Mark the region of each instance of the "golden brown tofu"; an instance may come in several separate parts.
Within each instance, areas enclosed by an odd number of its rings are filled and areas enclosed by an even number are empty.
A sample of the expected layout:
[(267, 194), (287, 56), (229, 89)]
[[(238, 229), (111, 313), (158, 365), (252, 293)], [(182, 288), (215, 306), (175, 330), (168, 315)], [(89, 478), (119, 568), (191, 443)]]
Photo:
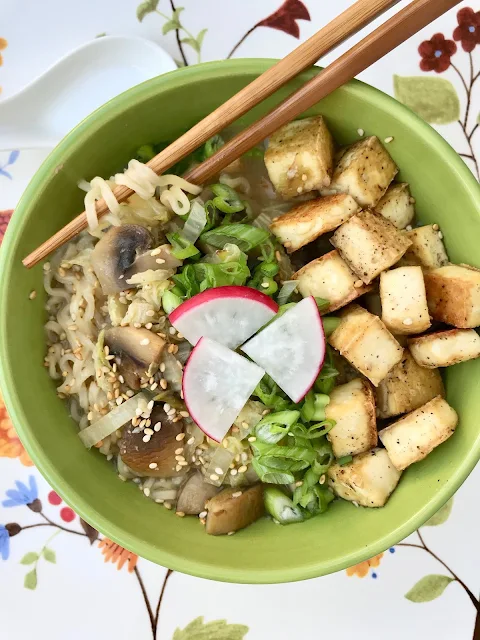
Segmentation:
[(412, 243), (410, 247), (401, 260), (402, 265), (419, 265), (427, 269), (435, 269), (447, 265), (449, 261), (442, 238), (438, 229), (438, 225), (425, 225), (405, 232), (408, 238)]
[(351, 462), (342, 466), (334, 464), (328, 469), (329, 485), (337, 496), (365, 507), (381, 507), (385, 505), (389, 497), (396, 487), (401, 477), (401, 472), (394, 467), (385, 449), (377, 448), (355, 456)]
[(375, 135), (356, 142), (346, 149), (334, 170), (331, 184), (322, 190), (322, 195), (329, 195), (339, 193), (345, 193), (350, 195), (363, 207), (373, 207), (379, 202), (397, 173), (398, 169), (389, 154)]
[(322, 116), (316, 116), (294, 121), (282, 127), (270, 137), (269, 144), (264, 157), (267, 170), (271, 181), (277, 193), (285, 199), (290, 199), (300, 194), (322, 189), (330, 184), (333, 170), (333, 160), (334, 146), (332, 137)]
[(378, 317), (370, 313), (356, 304), (352, 304), (340, 313), (341, 323), (328, 339), (329, 343), (360, 372), (376, 386), (384, 379), (392, 368), (402, 359), (403, 349)]
[(429, 310), (434, 319), (459, 328), (473, 328), (480, 325), (480, 271), (470, 267), (450, 264), (424, 273)]
[(324, 233), (334, 230), (360, 209), (351, 196), (340, 194), (342, 195), (328, 196), (308, 201), (297, 206), (275, 220), (269, 227), (272, 232), (286, 248), (289, 253), (293, 252), (316, 239)]
[(391, 269), (380, 274), (380, 293), (382, 308), (382, 320), (390, 331), (397, 334), (414, 334), (422, 332), (429, 328), (431, 324), (427, 302), (425, 286), (422, 268), (418, 266), (408, 266)]
[(395, 183), (388, 188), (385, 194), (375, 206), (375, 210), (394, 224), (397, 229), (405, 229), (412, 221), (415, 215), (415, 210), (408, 183)]
[(338, 251), (334, 250), (309, 263), (293, 275), (292, 279), (298, 280), (298, 290), (303, 297), (313, 296), (328, 300), (330, 304), (323, 313), (329, 313), (345, 305), (367, 292), (371, 288), (364, 284), (351, 270), (341, 257)]
[(325, 410), (326, 418), (337, 422), (327, 437), (331, 442), (333, 452), (336, 458), (362, 453), (371, 449), (377, 445), (376, 415), (374, 394), (370, 383), (364, 379), (356, 378), (349, 383), (335, 387), (330, 396), (330, 401)]
[(438, 369), (427, 369), (418, 365), (407, 348), (401, 360), (380, 383), (376, 390), (377, 413), (380, 418), (386, 418), (410, 412), (425, 404), (435, 397), (445, 395), (443, 383)]
[(458, 423), (458, 417), (455, 411), (440, 395), (430, 401), (379, 432), (379, 438), (385, 447), (392, 462), (397, 469), (401, 471), (410, 465), (423, 459), (435, 448), (448, 439), (454, 432)]
[(430, 369), (440, 367), (446, 367), (480, 357), (480, 337), (474, 329), (452, 329), (416, 337), (409, 340), (409, 348), (415, 361), (422, 367)]
[(396, 229), (394, 225), (380, 214), (370, 210), (366, 210), (354, 215), (346, 222), (338, 228), (331, 239), (331, 243), (339, 250), (342, 257), (350, 267), (365, 284), (369, 284), (383, 271), (387, 269), (397, 262), (407, 250), (411, 243), (402, 232)]

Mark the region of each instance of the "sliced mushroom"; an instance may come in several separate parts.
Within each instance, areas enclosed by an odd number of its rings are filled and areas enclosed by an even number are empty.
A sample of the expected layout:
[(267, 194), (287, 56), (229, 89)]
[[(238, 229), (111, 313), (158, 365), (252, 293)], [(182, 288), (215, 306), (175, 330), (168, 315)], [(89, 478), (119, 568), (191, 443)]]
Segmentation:
[[(188, 467), (184, 467), (177, 472), (178, 464), (175, 451), (181, 447), (181, 443), (175, 439), (185, 429), (183, 420), (175, 422), (166, 414), (162, 406), (156, 404), (150, 417), (153, 433), (146, 443), (144, 430), (135, 433), (131, 423), (124, 429), (122, 437), (118, 444), (121, 458), (124, 464), (130, 469), (139, 475), (166, 478), (182, 475)], [(162, 425), (159, 431), (154, 431), (152, 427), (158, 423)]]
[(208, 513), (206, 523), (206, 533), (213, 535), (221, 535), (236, 531), (249, 525), (264, 515), (263, 484), (258, 484), (243, 490), (231, 488), (225, 489), (212, 498), (208, 503)]
[(211, 484), (205, 482), (201, 473), (195, 472), (187, 481), (182, 488), (178, 496), (177, 507), (177, 511), (185, 513), (187, 515), (197, 515), (205, 510), (205, 503), (219, 492), (219, 488)]
[(105, 331), (104, 342), (111, 354), (118, 356), (120, 360), (119, 369), (129, 387), (134, 389), (140, 388), (140, 378), (152, 375), (160, 362), (165, 341), (156, 334), (144, 328), (122, 327), (115, 327)]
[(118, 226), (112, 226), (97, 243), (92, 253), (92, 265), (105, 295), (112, 294), (129, 288), (126, 282), (128, 270), (132, 267), (138, 254), (145, 251), (151, 247), (153, 243), (151, 234), (145, 227), (133, 224), (127, 224)]
[(153, 250), (150, 250), (138, 256), (135, 261), (126, 274), (125, 279), (129, 279), (133, 275), (137, 273), (142, 273), (149, 270), (156, 270), (161, 269), (166, 270), (175, 269), (183, 265), (183, 261), (176, 258), (171, 254), (172, 246), (169, 244), (164, 244)]

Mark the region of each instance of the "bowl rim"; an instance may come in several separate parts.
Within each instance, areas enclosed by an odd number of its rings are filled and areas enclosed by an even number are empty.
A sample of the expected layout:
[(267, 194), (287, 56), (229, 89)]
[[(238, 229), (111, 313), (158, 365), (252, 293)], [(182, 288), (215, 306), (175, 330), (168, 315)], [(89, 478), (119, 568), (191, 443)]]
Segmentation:
[[(30, 429), (16, 391), (16, 386), (7, 356), (6, 323), (6, 299), (9, 288), (10, 272), (13, 267), (13, 256), (29, 219), (24, 213), (41, 194), (65, 155), (69, 155), (83, 143), (83, 136), (102, 127), (106, 122), (136, 101), (144, 101), (164, 90), (172, 90), (193, 79), (219, 79), (227, 75), (233, 76), (258, 75), (275, 63), (273, 59), (251, 58), (216, 61), (183, 68), (146, 81), (112, 99), (88, 116), (69, 133), (46, 158), (28, 185), (17, 206), (7, 229), (0, 253), (0, 385), (7, 410), (18, 434), (40, 473), (46, 480), (78, 514), (103, 534), (124, 547), (153, 562), (183, 573), (214, 580), (239, 583), (281, 583), (313, 578), (337, 571), (365, 560), (392, 546), (412, 533), (437, 511), (456, 491), (474, 468), (480, 456), (480, 438), (460, 466), (456, 467), (449, 480), (421, 510), (394, 530), (380, 538), (366, 548), (361, 548), (336, 560), (312, 562), (309, 566), (255, 569), (227, 568), (198, 560), (187, 559), (141, 540), (137, 536), (128, 534), (120, 527), (93, 509), (75, 486), (65, 481), (52, 463), (47, 451), (42, 449)], [(436, 148), (449, 164), (457, 179), (472, 198), (480, 201), (480, 185), (459, 155), (439, 133), (408, 108), (387, 94), (363, 82), (353, 80), (346, 84), (342, 89), (383, 110), (388, 111), (416, 131), (417, 135)], [(308, 71), (301, 75), (308, 78), (312, 71)]]

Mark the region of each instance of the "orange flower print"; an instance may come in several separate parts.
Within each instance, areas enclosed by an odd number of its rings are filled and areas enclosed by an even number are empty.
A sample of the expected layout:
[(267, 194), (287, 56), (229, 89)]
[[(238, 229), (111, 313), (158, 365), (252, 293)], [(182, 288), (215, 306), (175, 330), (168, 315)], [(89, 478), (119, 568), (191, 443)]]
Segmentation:
[(1, 395), (0, 396), (0, 457), (19, 458), (21, 463), (26, 466), (33, 466), (33, 463), (24, 448), (14, 429), (13, 425), (9, 417)]
[(384, 554), (380, 553), (372, 558), (351, 567), (346, 570), (347, 576), (352, 576), (356, 575), (361, 578), (365, 577), (369, 572), (370, 568), (374, 568), (378, 567), (382, 558)]
[(135, 554), (125, 549), (107, 538), (104, 538), (99, 541), (99, 546), (105, 558), (104, 562), (112, 562), (113, 564), (117, 564), (117, 570), (121, 570), (127, 562), (127, 568), (130, 573), (134, 571), (139, 557)]
[[(3, 57), (1, 51), (5, 49), (7, 46), (8, 45), (7, 40), (1, 37), (0, 38), (0, 66), (4, 65), (3, 64)], [(2, 88), (0, 86), (0, 94), (1, 92)]]

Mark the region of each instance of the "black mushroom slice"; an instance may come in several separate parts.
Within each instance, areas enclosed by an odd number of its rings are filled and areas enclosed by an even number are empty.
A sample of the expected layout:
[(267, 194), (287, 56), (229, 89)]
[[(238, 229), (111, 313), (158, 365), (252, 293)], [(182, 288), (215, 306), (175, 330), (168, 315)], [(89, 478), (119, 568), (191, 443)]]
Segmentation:
[(197, 515), (204, 511), (206, 502), (218, 493), (220, 489), (213, 485), (205, 482), (201, 472), (196, 472), (191, 475), (181, 489), (177, 501), (177, 511), (189, 515)]
[(153, 243), (152, 236), (145, 227), (133, 224), (127, 224), (119, 226), (112, 226), (103, 236), (96, 245), (92, 253), (92, 265), (105, 295), (113, 294), (128, 288), (127, 279), (127, 272), (133, 264), (137, 255), (151, 248)]
[[(184, 423), (182, 419), (176, 422), (165, 413), (163, 406), (155, 405), (150, 418), (153, 432), (146, 443), (144, 430), (134, 433), (134, 428), (130, 423), (124, 428), (122, 437), (118, 444), (121, 459), (131, 470), (141, 476), (151, 476), (161, 478), (168, 478), (181, 475), (186, 471), (186, 466), (177, 472), (178, 464), (175, 451), (182, 447), (181, 441), (175, 440), (177, 436), (184, 431)], [(162, 425), (159, 431), (154, 431), (153, 427), (158, 423)]]
[(209, 500), (207, 507), (208, 513), (206, 523), (206, 533), (213, 535), (218, 535), (227, 534), (238, 530), (248, 526), (264, 515), (263, 484), (259, 484), (243, 489), (229, 488), (225, 489)]
[(140, 388), (140, 379), (153, 374), (161, 361), (162, 353), (166, 343), (160, 336), (144, 328), (134, 328), (129, 326), (111, 328), (105, 331), (104, 344), (109, 347), (109, 352), (119, 358), (118, 370), (124, 378), (126, 383), (130, 388), (135, 390)]
[(172, 248), (171, 244), (165, 244), (153, 249), (139, 255), (133, 264), (127, 272), (125, 278), (127, 279), (131, 278), (134, 274), (144, 272), (148, 270), (154, 270), (163, 269), (168, 270), (175, 269), (183, 265), (183, 261), (175, 258), (171, 252)]

